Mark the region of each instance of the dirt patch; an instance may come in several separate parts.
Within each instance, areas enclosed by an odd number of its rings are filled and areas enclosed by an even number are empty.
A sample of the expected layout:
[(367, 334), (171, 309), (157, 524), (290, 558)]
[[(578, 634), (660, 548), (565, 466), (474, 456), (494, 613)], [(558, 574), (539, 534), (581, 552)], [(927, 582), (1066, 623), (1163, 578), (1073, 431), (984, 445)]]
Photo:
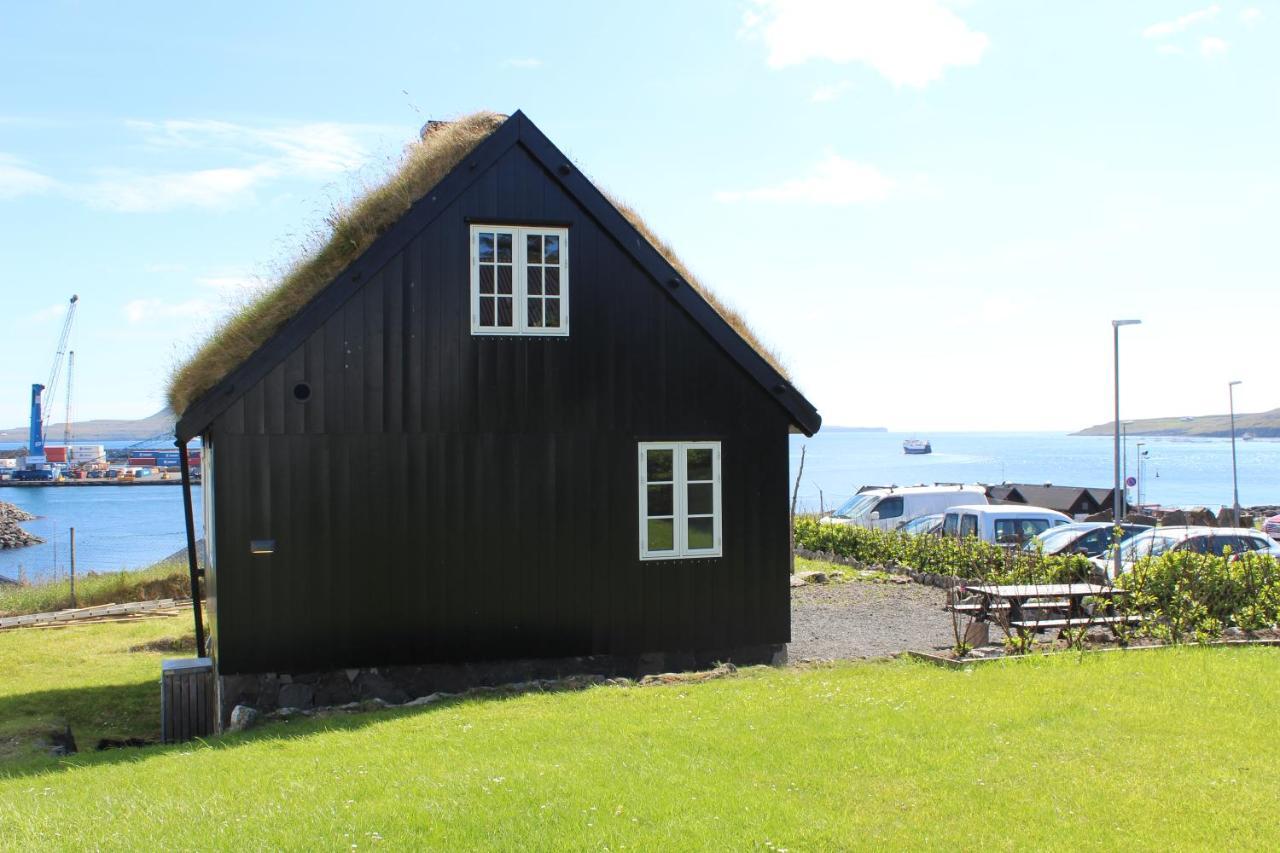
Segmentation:
[(951, 615), (943, 609), (946, 593), (936, 588), (913, 583), (896, 584), (854, 581), (840, 584), (808, 584), (791, 589), (792, 641), (787, 649), (790, 661), (852, 659), (883, 657), (909, 650), (938, 651), (951, 648), (953, 641)]

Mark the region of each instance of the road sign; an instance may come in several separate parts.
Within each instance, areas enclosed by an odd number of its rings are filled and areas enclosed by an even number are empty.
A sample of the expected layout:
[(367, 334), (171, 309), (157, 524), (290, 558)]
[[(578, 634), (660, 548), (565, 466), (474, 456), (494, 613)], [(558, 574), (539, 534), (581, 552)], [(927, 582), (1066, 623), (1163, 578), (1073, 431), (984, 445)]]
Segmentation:
[(1137, 482), (1137, 478), (1130, 476), (1125, 480), (1127, 487), (1132, 487), (1136, 486)]

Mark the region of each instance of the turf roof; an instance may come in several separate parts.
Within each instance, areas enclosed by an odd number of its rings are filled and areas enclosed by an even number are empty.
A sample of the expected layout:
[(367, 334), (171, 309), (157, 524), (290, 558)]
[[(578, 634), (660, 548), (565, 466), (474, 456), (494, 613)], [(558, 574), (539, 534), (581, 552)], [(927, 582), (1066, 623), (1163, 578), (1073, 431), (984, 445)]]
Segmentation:
[[(171, 409), (180, 414), (244, 362), (369, 247), (419, 199), (423, 197), (506, 120), (506, 116), (490, 112), (477, 112), (454, 121), (429, 123), (420, 140), (408, 146), (399, 166), (382, 182), (346, 204), (336, 207), (325, 220), (329, 231), (271, 287), (224, 320), (184, 364), (179, 365), (171, 375), (167, 393)], [(790, 377), (776, 354), (761, 342), (740, 314), (728, 306), (694, 276), (665, 241), (661, 240), (633, 209), (611, 197), (610, 202), (740, 336), (786, 379)]]

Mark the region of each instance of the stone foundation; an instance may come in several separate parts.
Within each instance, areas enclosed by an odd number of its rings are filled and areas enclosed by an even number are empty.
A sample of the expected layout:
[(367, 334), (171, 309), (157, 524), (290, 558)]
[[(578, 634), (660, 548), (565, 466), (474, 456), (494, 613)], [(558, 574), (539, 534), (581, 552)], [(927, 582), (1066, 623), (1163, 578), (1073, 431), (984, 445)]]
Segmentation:
[(561, 678), (573, 675), (638, 678), (664, 672), (708, 669), (723, 661), (740, 666), (759, 664), (784, 665), (787, 661), (786, 644), (773, 644), (707, 652), (667, 653), (660, 652), (631, 656), (604, 655), (550, 659), (524, 659), (476, 663), (358, 668), (315, 673), (291, 674), (276, 673), (223, 675), (217, 680), (220, 731), (229, 725), (231, 710), (237, 705), (247, 705), (265, 714), (280, 708), (309, 709), (374, 699), (397, 705), (437, 692), (459, 693), (471, 688)]

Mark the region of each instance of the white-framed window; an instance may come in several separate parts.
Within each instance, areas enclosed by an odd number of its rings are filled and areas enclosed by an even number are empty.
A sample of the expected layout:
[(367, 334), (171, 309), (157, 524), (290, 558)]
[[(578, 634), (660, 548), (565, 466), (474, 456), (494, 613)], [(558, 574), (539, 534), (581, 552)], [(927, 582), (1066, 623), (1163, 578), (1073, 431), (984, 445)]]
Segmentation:
[(567, 336), (569, 332), (569, 288), (568, 229), (534, 226), (472, 225), (470, 229), (471, 281), (471, 327), (473, 335), (534, 335)]
[(639, 444), (639, 550), (641, 559), (659, 559), (716, 557), (722, 554), (721, 451), (720, 442), (643, 442)]

